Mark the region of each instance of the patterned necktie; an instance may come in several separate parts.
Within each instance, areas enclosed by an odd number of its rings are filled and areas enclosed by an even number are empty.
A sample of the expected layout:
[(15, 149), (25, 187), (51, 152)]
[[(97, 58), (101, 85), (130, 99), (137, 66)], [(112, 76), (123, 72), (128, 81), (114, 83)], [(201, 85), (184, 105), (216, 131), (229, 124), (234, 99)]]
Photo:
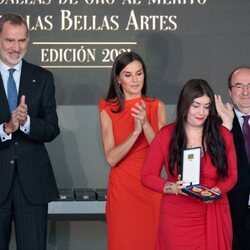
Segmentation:
[(248, 156), (248, 160), (250, 164), (250, 115), (246, 115), (248, 116), (243, 116), (244, 121), (242, 129), (243, 134), (244, 138), (246, 151)]
[(8, 99), (9, 109), (11, 113), (17, 106), (17, 91), (16, 84), (13, 77), (13, 74), (16, 69), (12, 68), (10, 68), (9, 71), (9, 76), (7, 84), (7, 91)]

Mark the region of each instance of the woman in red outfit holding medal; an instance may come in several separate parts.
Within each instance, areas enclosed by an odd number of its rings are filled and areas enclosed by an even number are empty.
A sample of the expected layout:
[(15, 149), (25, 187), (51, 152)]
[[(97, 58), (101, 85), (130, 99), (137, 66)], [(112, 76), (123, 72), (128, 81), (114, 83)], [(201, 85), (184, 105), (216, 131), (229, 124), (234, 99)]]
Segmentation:
[[(237, 180), (237, 166), (235, 149), (231, 132), (222, 126), (216, 110), (213, 91), (205, 80), (195, 79), (187, 82), (182, 89), (177, 106), (177, 115), (176, 122), (166, 126), (157, 134), (150, 147), (146, 156), (142, 172), (142, 181), (145, 186), (153, 190), (163, 194), (161, 206), (157, 244), (157, 250), (231, 250), (232, 246), (232, 226), (229, 205), (227, 196), (227, 192), (232, 189)], [(202, 201), (182, 192), (185, 187), (184, 182), (179, 179), (183, 169), (182, 155), (183, 149), (192, 148), (200, 147), (203, 152), (200, 161), (200, 184), (221, 194), (221, 199), (206, 202)], [(167, 178), (163, 178), (160, 174), (164, 165), (167, 173)]]
[(146, 188), (141, 183), (141, 170), (146, 152), (155, 134), (165, 123), (166, 118), (165, 109), (165, 105), (157, 99), (146, 97), (147, 80), (146, 69), (142, 58), (134, 52), (127, 52), (118, 56), (115, 61), (111, 73), (111, 78), (109, 91), (106, 100), (102, 99), (99, 105), (101, 132), (105, 155), (108, 163), (111, 167), (109, 178), (106, 211), (108, 238), (108, 250), (155, 250), (161, 195)]

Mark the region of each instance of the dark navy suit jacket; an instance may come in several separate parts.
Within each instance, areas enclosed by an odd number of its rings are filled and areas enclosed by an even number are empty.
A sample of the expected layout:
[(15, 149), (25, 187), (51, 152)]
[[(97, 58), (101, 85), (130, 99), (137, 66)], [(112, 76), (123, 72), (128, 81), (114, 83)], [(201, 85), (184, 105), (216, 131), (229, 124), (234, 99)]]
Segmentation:
[(240, 250), (249, 249), (250, 227), (250, 222), (248, 204), (248, 199), (250, 191), (250, 165), (248, 162), (247, 154), (245, 148), (244, 139), (240, 125), (237, 117), (235, 113), (232, 131), (234, 138), (234, 142), (236, 150), (237, 155), (238, 173), (238, 180), (236, 186), (230, 191), (228, 195), (230, 204), (233, 226), (233, 250)]
[[(58, 124), (58, 119), (56, 111), (55, 90), (53, 77), (52, 73), (45, 69), (27, 62), (23, 59), (21, 72), (18, 102), (19, 103), (22, 95), (25, 95), (28, 108), (28, 114), (31, 118), (30, 131), (28, 135), (19, 130), (12, 134), (12, 139), (4, 142), (0, 141), (0, 207), (6, 198), (11, 186), (14, 170), (14, 166), (16, 166), (19, 179), (23, 190), (26, 197), (30, 203), (35, 205), (47, 203), (58, 198), (58, 192), (51, 164), (47, 151), (44, 144), (55, 139), (60, 132)], [(8, 103), (1, 76), (0, 79), (0, 124), (10, 121), (11, 115), (8, 108)]]

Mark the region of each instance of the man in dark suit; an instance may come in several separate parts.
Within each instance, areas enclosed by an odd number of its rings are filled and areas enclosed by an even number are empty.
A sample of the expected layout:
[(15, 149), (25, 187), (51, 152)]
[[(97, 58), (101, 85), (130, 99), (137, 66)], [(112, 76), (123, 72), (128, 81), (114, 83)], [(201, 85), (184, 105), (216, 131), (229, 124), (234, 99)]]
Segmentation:
[[(56, 111), (55, 90), (53, 76), (51, 72), (23, 60), (27, 48), (29, 37), (28, 28), (26, 22), (20, 15), (14, 14), (5, 14), (0, 19), (0, 71), (1, 75), (0, 80), (0, 250), (7, 250), (9, 247), (12, 221), (14, 221), (16, 236), (17, 250), (45, 250), (46, 246), (48, 202), (58, 199), (58, 192), (50, 160), (44, 144), (51, 141), (56, 138), (59, 133), (58, 120)], [(14, 82), (14, 91), (9, 92), (12, 87), (9, 86)], [(13, 107), (13, 98), (16, 105)], [(12, 71), (12, 78), (10, 71)]]
[(233, 125), (232, 130), (234, 137), (234, 141), (237, 154), (238, 164), (238, 181), (236, 185), (233, 190), (229, 194), (229, 199), (231, 211), (233, 227), (233, 249), (236, 250), (250, 250), (250, 245), (247, 244), (247, 240), (249, 240), (250, 236), (250, 229), (248, 224), (248, 220), (249, 213), (248, 208), (248, 204), (250, 189), (250, 164), (245, 146), (244, 140), (250, 140), (250, 138), (244, 138), (242, 133), (243, 117), (245, 115), (250, 115), (250, 68), (246, 67), (242, 67), (236, 69), (230, 74), (228, 82), (229, 92), (232, 102), (233, 102), (235, 115), (233, 121)]
[(250, 217), (248, 205), (250, 190), (250, 156), (247, 152), (247, 146), (245, 146), (245, 142), (250, 140), (250, 136), (243, 136), (243, 131), (242, 129), (244, 120), (244, 116), (250, 115), (250, 67), (241, 67), (234, 70), (230, 75), (228, 81), (229, 94), (231, 98), (234, 107), (232, 111), (229, 104), (223, 105), (219, 96), (216, 99), (217, 108), (225, 126), (232, 130), (237, 155), (238, 173), (238, 180), (236, 185), (228, 194), (230, 205), (233, 228), (233, 250), (250, 250)]

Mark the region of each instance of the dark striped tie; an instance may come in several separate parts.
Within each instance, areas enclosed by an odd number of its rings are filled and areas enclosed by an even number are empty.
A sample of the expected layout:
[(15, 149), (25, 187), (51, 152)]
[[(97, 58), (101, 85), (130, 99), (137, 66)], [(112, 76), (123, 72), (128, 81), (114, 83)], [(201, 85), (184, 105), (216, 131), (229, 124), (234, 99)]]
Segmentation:
[(244, 121), (242, 129), (243, 134), (244, 138), (246, 151), (248, 156), (248, 160), (250, 164), (250, 115), (246, 115), (248, 116), (243, 116)]

